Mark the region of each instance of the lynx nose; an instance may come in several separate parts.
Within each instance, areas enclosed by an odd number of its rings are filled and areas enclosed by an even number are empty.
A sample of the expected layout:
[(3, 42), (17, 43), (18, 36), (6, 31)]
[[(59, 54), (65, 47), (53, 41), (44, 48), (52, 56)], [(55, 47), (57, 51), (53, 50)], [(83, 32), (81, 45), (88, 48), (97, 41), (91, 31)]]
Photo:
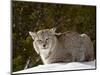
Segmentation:
[(47, 46), (45, 45), (44, 43), (43, 47)]

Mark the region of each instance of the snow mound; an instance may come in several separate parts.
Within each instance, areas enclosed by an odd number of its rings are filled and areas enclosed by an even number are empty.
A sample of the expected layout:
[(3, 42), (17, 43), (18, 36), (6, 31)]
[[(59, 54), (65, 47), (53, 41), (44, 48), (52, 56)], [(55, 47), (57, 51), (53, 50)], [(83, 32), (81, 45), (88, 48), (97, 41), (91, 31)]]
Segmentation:
[(31, 68), (19, 71), (15, 72), (13, 72), (13, 74), (26, 73), (31, 73), (44, 72), (56, 71), (60, 71), (67, 70), (65, 71), (70, 70), (77, 70), (90, 69), (95, 69), (96, 68), (95, 65), (95, 61), (91, 61), (89, 62), (78, 62), (64, 63), (57, 63), (51, 64), (41, 65)]

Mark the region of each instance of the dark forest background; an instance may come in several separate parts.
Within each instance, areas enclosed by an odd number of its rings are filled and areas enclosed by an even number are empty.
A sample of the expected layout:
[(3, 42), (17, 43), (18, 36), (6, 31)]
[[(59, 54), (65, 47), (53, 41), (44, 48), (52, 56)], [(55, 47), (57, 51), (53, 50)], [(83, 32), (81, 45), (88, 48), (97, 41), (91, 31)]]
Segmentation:
[[(26, 66), (29, 67), (27, 68), (36, 66), (43, 63), (41, 61), (39, 55), (37, 55), (33, 47), (32, 42), (33, 41), (31, 37), (28, 32), (31, 31), (35, 32), (39, 30), (48, 28), (57, 27), (57, 32), (73, 31), (77, 31), (79, 33), (85, 33), (89, 35), (94, 45), (94, 49), (95, 51), (96, 37), (96, 7), (94, 6), (78, 5), (60, 4), (56, 4), (44, 3), (28, 2), (16, 1), (12, 1), (12, 41), (13, 39), (12, 44), (12, 66), (13, 64), (12, 69), (14, 71), (16, 71), (24, 69), (27, 64), (27, 63), (30, 65)], [(29, 63), (28, 62), (29, 61)]]

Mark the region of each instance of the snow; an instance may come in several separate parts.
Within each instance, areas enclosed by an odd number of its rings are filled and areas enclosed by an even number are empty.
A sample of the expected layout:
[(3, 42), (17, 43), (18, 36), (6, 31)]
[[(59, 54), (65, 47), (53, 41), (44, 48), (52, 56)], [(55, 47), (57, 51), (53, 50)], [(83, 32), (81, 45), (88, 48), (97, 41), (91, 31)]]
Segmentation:
[(24, 73), (35, 73), (40, 72), (38, 73), (42, 72), (46, 72), (57, 71), (63, 71), (67, 70), (65, 71), (69, 70), (67, 71), (72, 70), (82, 70), (86, 69), (84, 70), (91, 69), (96, 69), (95, 63), (95, 59), (94, 61), (84, 62), (78, 62), (64, 63), (55, 63), (51, 64), (41, 65), (31, 68), (19, 71), (15, 72), (12, 73), (15, 74), (20, 74), (20, 73), (24, 75)]

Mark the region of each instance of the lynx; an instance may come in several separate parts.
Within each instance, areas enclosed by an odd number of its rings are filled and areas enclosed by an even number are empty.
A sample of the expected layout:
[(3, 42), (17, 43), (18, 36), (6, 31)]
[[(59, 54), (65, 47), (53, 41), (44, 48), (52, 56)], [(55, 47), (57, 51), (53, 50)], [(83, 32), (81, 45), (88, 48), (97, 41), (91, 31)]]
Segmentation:
[(33, 40), (33, 45), (37, 54), (39, 54), (44, 64), (59, 63), (63, 62), (63, 63), (67, 62), (65, 63), (69, 62), (78, 61), (80, 62), (81, 61), (89, 60), (87, 61), (95, 59), (94, 58), (94, 54), (93, 45), (89, 37), (85, 34), (80, 34), (76, 32), (70, 32), (58, 33), (54, 32), (56, 31), (56, 28), (51, 28), (53, 29), (47, 29), (41, 30), (37, 32), (29, 32), (29, 33), (34, 41)]

